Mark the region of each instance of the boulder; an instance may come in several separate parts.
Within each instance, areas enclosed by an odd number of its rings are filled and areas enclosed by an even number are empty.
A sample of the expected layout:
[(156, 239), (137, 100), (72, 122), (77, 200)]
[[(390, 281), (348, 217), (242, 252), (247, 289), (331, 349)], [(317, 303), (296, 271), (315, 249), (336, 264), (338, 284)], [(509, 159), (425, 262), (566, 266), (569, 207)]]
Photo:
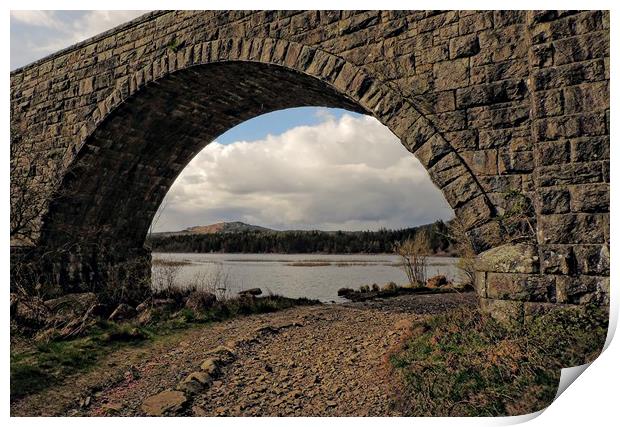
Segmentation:
[(189, 296), (185, 304), (186, 308), (187, 308), (195, 312), (199, 312), (208, 310), (214, 305), (217, 299), (215, 295), (211, 293), (204, 291), (193, 291)]
[(116, 321), (123, 321), (131, 319), (135, 317), (137, 313), (136, 309), (129, 305), (122, 302), (112, 313), (107, 320)]
[(344, 287), (346, 288), (340, 288), (337, 293), (338, 296), (346, 296), (350, 294), (355, 292), (353, 289)]
[(147, 416), (160, 416), (168, 414), (174, 414), (181, 410), (188, 400), (183, 392), (176, 390), (166, 390), (162, 392), (145, 399), (141, 406), (141, 408)]
[(208, 358), (203, 361), (200, 366), (201, 370), (207, 374), (211, 376), (214, 376), (218, 370), (218, 363), (220, 363), (219, 359), (215, 358)]
[(242, 296), (257, 296), (262, 294), (262, 290), (259, 288), (249, 288), (251, 289), (244, 290), (239, 292), (238, 294)]
[(149, 308), (151, 307), (151, 302), (152, 301), (148, 300), (141, 303), (137, 306), (136, 307), (136, 311), (139, 313), (141, 313), (145, 311)]
[(101, 409), (104, 414), (112, 415), (117, 414), (123, 409), (123, 404), (121, 403), (109, 403), (102, 404)]
[(174, 309), (176, 305), (177, 304), (175, 300), (171, 298), (166, 298), (162, 299), (153, 299), (152, 301), (152, 305), (153, 307), (163, 309), (163, 310)]
[(437, 275), (432, 277), (427, 280), (427, 286), (430, 288), (439, 288), (445, 286), (446, 286), (451, 283), (450, 282), (444, 275)]
[(215, 356), (215, 358), (223, 364), (227, 364), (231, 362), (236, 358), (236, 354), (231, 348), (221, 345), (207, 352), (207, 355), (211, 356)]
[(153, 319), (153, 310), (150, 308), (142, 311), (138, 313), (137, 321), (139, 325), (143, 326), (149, 324)]
[(44, 302), (45, 305), (53, 315), (58, 315), (62, 316), (75, 317), (82, 316), (94, 306), (99, 304), (97, 296), (91, 292), (85, 293), (73, 293), (64, 295), (60, 297), (48, 300)]
[(107, 317), (108, 313), (110, 313), (109, 308), (107, 305), (103, 304), (95, 304), (87, 311), (86, 315), (91, 317), (98, 318), (102, 318)]

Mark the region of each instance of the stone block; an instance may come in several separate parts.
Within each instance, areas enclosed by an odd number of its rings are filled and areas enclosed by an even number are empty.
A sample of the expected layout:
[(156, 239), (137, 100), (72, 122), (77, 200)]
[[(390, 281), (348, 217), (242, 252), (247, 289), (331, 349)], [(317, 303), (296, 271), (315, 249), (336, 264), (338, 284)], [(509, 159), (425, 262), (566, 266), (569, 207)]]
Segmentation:
[(436, 131), (430, 124), (426, 118), (420, 117), (406, 132), (406, 134), (403, 139), (404, 141), (404, 145), (408, 148), (410, 152), (414, 153), (435, 135)]
[(527, 92), (526, 83), (522, 80), (505, 80), (500, 82), (466, 87), (467, 88), (457, 89), (456, 94), (456, 104), (457, 108), (468, 108), (477, 106), (488, 105), (499, 103), (503, 103), (523, 99)]
[(566, 213), (570, 212), (570, 194), (567, 188), (561, 187), (548, 187), (539, 189), (535, 194), (537, 210), (539, 213), (546, 214), (553, 214)]
[(608, 81), (589, 83), (587, 84), (567, 87), (563, 89), (564, 97), (564, 106), (566, 114), (587, 113), (609, 109), (610, 90)]
[(553, 65), (554, 50), (552, 44), (541, 44), (532, 46), (529, 52), (529, 59), (531, 66), (540, 68), (543, 67), (548, 67)]
[(503, 196), (510, 191), (518, 190), (522, 188), (522, 175), (495, 175), (493, 176), (482, 176), (478, 177), (481, 186), (485, 192), (502, 194)]
[(526, 13), (524, 11), (516, 10), (495, 10), (493, 13), (493, 17), (494, 27), (499, 28), (511, 25), (520, 24), (525, 24), (525, 17)]
[(459, 34), (463, 35), (482, 31), (493, 27), (493, 12), (479, 11), (470, 15), (464, 16), (459, 19)]
[(415, 155), (426, 168), (430, 168), (443, 157), (453, 150), (444, 138), (440, 134), (436, 133), (428, 139), (422, 146), (415, 151)]
[(471, 129), (465, 130), (450, 132), (445, 133), (444, 135), (448, 142), (453, 146), (455, 150), (459, 152), (466, 151), (472, 151), (478, 149), (478, 133), (476, 130)]
[(610, 145), (608, 136), (600, 136), (598, 137), (587, 137), (571, 139), (570, 141), (571, 159), (574, 162), (586, 162), (610, 159)]
[(521, 243), (519, 244), (506, 244), (495, 247), (479, 254), (476, 260), (476, 270), (481, 271), (503, 273), (512, 273), (533, 274), (539, 272), (539, 258), (535, 245)]
[(606, 134), (606, 128), (605, 115), (602, 113), (594, 114), (587, 114), (568, 116), (564, 116), (548, 118), (535, 121), (533, 129), (536, 141), (543, 141), (554, 140), (564, 138), (570, 138), (586, 136), (597, 136)]
[(454, 59), (459, 58), (472, 56), (476, 54), (480, 51), (480, 48), (477, 35), (476, 34), (473, 34), (460, 37), (452, 38), (449, 45), (450, 59)]
[(469, 84), (469, 58), (462, 58), (448, 61), (439, 62), (434, 64), (433, 68), (435, 83), (436, 90), (447, 90), (465, 87)]
[(454, 208), (458, 208), (479, 194), (480, 194), (480, 189), (477, 183), (470, 174), (464, 174), (452, 181), (444, 187), (442, 189), (443, 194), (450, 205)]
[(605, 243), (604, 219), (603, 214), (572, 214), (565, 214), (541, 215), (538, 218), (538, 227), (539, 243), (544, 244), (601, 244)]
[(491, 175), (489, 176), (497, 175), (498, 171), (497, 164), (497, 151), (493, 149), (489, 150), (466, 151), (459, 153), (471, 170), (476, 176), (480, 176)]
[(603, 173), (603, 167), (601, 162), (590, 162), (586, 163), (577, 163), (558, 165), (541, 166), (537, 168), (535, 177), (536, 183), (539, 188), (543, 187), (556, 186), (575, 184), (587, 184), (604, 182)]
[(460, 159), (455, 152), (450, 152), (436, 163), (435, 165), (428, 169), (429, 174), (433, 182), (441, 189), (451, 182), (463, 175), (467, 174), (468, 172)]
[(532, 151), (514, 151), (507, 149), (500, 149), (498, 156), (498, 172), (501, 174), (510, 173), (508, 174), (517, 173), (526, 173), (531, 172), (534, 168), (534, 155)]
[(609, 212), (610, 206), (610, 186), (606, 183), (598, 184), (576, 185), (569, 187), (570, 191), (570, 207), (572, 212), (587, 212), (594, 213)]
[(555, 65), (561, 65), (571, 63), (580, 62), (603, 57), (609, 57), (610, 53), (609, 44), (609, 32), (604, 31), (595, 33), (585, 34), (575, 37), (559, 40), (553, 42), (553, 48), (555, 52)]
[(536, 147), (538, 152), (539, 165), (548, 165), (570, 163), (570, 155), (569, 140), (558, 140), (556, 141), (546, 141), (538, 143)]
[(593, 277), (580, 275), (582, 276), (556, 276), (556, 288), (557, 302), (562, 303), (581, 304), (596, 303), (600, 304), (608, 295), (609, 277)]
[(568, 275), (576, 273), (576, 266), (575, 257), (573, 251), (573, 246), (569, 245), (546, 245), (540, 246), (541, 264), (541, 270), (543, 274), (559, 274)]
[(549, 282), (541, 276), (536, 274), (502, 273), (487, 273), (486, 284), (487, 297), (496, 299), (526, 301), (549, 301)]
[(474, 285), (477, 295), (481, 298), (485, 298), (487, 297), (486, 288), (486, 275), (487, 273), (483, 271), (476, 271), (475, 274), (474, 281)]
[(558, 116), (564, 114), (564, 98), (562, 90), (557, 89), (540, 92), (533, 93), (533, 118), (540, 118)]
[(605, 276), (610, 274), (610, 256), (609, 247), (606, 243), (602, 245), (577, 245), (573, 246), (574, 257), (576, 264), (576, 269), (578, 274), (590, 275)]
[(481, 194), (455, 209), (457, 215), (461, 220), (466, 229), (470, 230), (481, 225), (491, 218), (491, 210), (489, 206), (489, 201)]
[(604, 61), (601, 59), (586, 62), (538, 69), (532, 71), (532, 81), (534, 90), (538, 91), (564, 87), (590, 82), (605, 81), (605, 74)]

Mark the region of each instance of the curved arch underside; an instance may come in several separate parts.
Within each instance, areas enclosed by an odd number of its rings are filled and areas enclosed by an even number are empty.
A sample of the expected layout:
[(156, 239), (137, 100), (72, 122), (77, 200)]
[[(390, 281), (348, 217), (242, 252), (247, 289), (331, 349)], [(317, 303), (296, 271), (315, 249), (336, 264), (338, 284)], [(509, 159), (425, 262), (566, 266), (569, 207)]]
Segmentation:
[(368, 113), (358, 104), (320, 80), (283, 67), (253, 62), (229, 62), (195, 66), (169, 75), (145, 87), (113, 111), (86, 141), (63, 183), (63, 196), (52, 203), (43, 230), (43, 240), (57, 245), (76, 241), (91, 242), (107, 246), (131, 248), (141, 247), (155, 212), (175, 179), (192, 158), (219, 135), (242, 122), (262, 114), (282, 109), (305, 106), (319, 106), (341, 108), (362, 113)]

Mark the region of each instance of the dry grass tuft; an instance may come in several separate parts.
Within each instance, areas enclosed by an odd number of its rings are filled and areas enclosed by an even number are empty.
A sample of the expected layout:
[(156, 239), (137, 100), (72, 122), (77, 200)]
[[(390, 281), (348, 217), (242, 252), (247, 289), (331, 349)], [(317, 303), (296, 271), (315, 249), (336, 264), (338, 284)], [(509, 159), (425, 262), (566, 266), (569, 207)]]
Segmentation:
[(606, 337), (608, 317), (607, 312), (589, 307), (585, 311), (569, 310), (558, 310), (539, 317), (525, 324), (501, 324), (478, 312), (461, 310), (415, 323), (410, 332), (387, 356), (386, 363), (396, 382), (396, 403), (406, 416), (498, 416), (527, 414), (549, 406), (556, 394), (561, 368), (583, 364), (594, 359), (600, 353)]

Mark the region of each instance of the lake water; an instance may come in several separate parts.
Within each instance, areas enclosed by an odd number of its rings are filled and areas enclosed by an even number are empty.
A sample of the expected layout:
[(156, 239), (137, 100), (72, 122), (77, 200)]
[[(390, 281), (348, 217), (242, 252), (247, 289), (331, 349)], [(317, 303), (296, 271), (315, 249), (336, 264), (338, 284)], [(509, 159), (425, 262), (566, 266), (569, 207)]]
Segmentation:
[[(288, 297), (306, 297), (326, 302), (344, 302), (343, 298), (337, 296), (337, 289), (344, 287), (358, 289), (361, 285), (383, 284), (392, 281), (400, 285), (407, 282), (405, 273), (399, 265), (399, 257), (394, 255), (367, 255), (363, 254), (345, 255), (299, 254), (223, 254), (189, 253), (153, 253), (154, 264), (158, 260), (179, 261), (185, 263), (179, 267), (176, 273), (175, 282), (181, 286), (187, 286), (200, 281), (199, 277), (225, 277), (230, 296), (241, 290), (258, 287), (266, 294), (270, 292)], [(450, 279), (458, 278), (457, 259), (445, 257), (428, 257), (427, 277), (431, 277), (437, 274), (443, 274)], [(156, 270), (163, 267), (154, 266), (154, 282), (158, 276)]]

